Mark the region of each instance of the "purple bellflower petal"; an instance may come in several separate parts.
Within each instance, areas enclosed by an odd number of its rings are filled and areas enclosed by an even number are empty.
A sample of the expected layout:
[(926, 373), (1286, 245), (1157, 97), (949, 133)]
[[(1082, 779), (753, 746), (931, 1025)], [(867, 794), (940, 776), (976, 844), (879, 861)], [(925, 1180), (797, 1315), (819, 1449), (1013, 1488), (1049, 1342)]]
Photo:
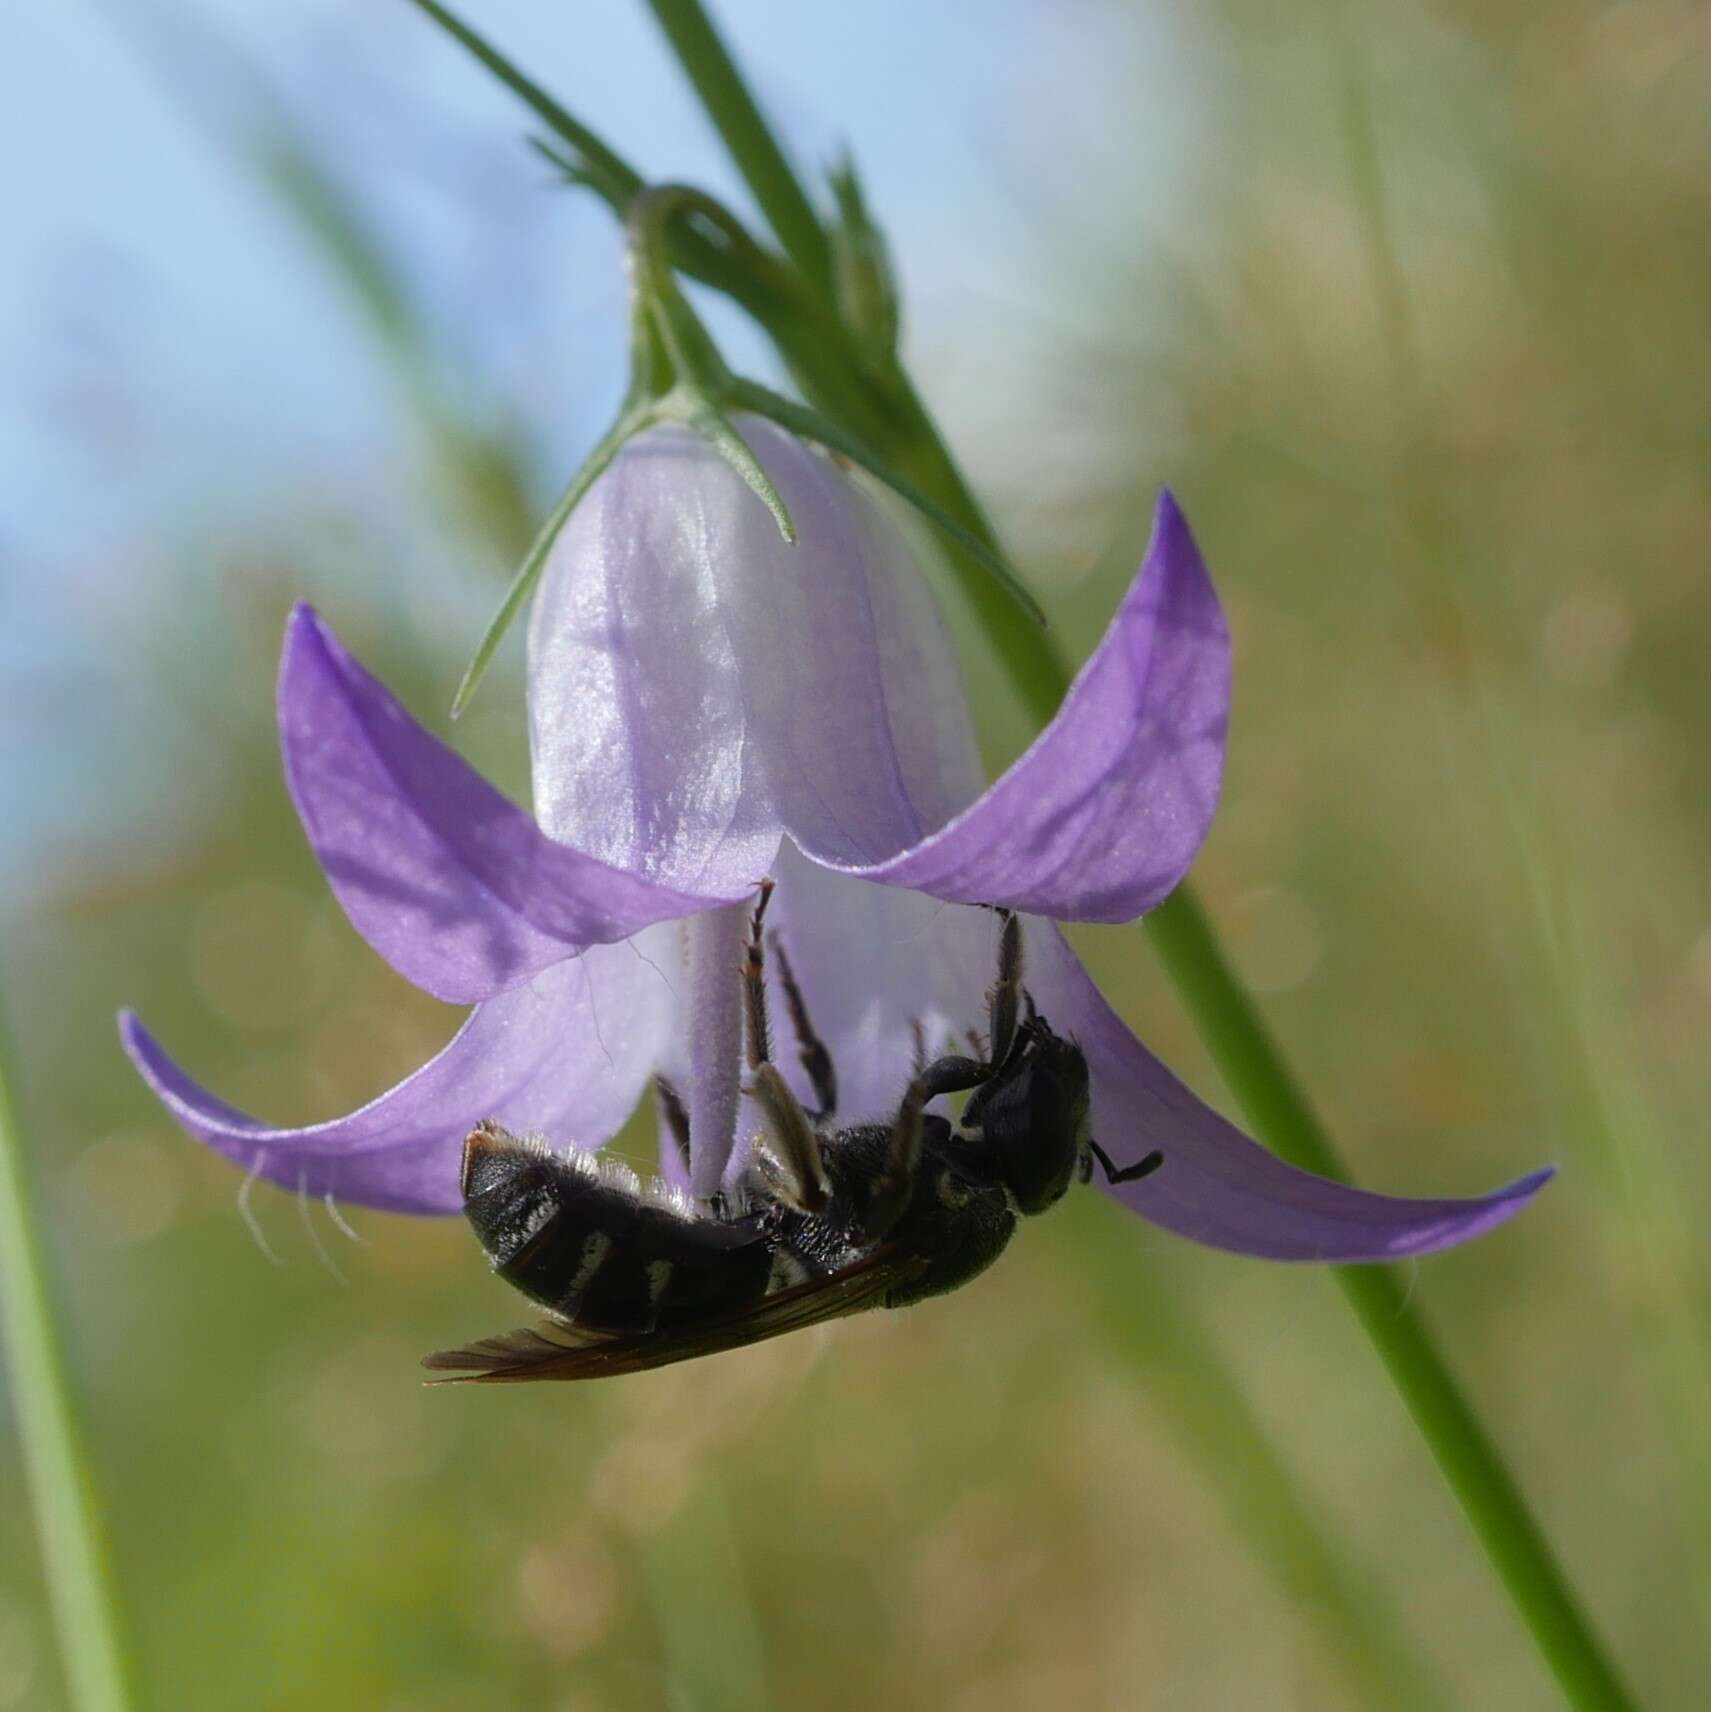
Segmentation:
[(406, 1213), (449, 1213), (460, 1209), (459, 1166), (464, 1137), (479, 1120), (492, 1117), (517, 1133), (540, 1133), (557, 1146), (599, 1147), (625, 1122), (678, 1019), (678, 1000), (658, 969), (634, 944), (594, 948), (476, 1008), (455, 1037), (437, 1056), (385, 1093), (348, 1116), (292, 1129), (266, 1126), (206, 1092), (174, 1063), (133, 1014), (120, 1016), (121, 1042), (158, 1099), (189, 1133), (245, 1169), (290, 1189)]
[(1050, 727), (985, 795), (955, 661), (907, 539), (880, 504), (828, 460), (761, 421), (741, 425), (794, 515), (801, 545), (785, 546), (764, 507), (712, 451), (687, 433), (654, 430), (629, 444), (560, 535), (538, 592), (529, 632), (529, 715), (538, 826), (423, 730), (304, 607), (289, 628), (278, 702), (287, 775), (309, 838), (352, 922), (398, 970), (440, 998), (483, 1001), (437, 1057), (354, 1114), (298, 1128), (268, 1127), (205, 1092), (127, 1015), (124, 1045), (162, 1103), (194, 1137), (284, 1187), (412, 1213), (455, 1211), (463, 1136), (483, 1118), (562, 1146), (600, 1146), (627, 1117), (651, 1074), (668, 1075), (691, 1114), (689, 1171), (666, 1138), (664, 1168), (705, 1196), (743, 1167), (761, 1119), (742, 1089), (741, 955), (749, 893), (769, 873), (778, 881), (769, 919), (774, 1055), (801, 1099), (815, 1104), (782, 979), (786, 958), (838, 1076), (831, 1128), (892, 1117), (917, 1053), (962, 1052), (985, 1023), (998, 917), (967, 903), (1000, 901), (1030, 911), (1025, 981), (1043, 1016), (1088, 1054), (1098, 1139), (1120, 1164), (1161, 1148), (1164, 1168), (1114, 1193), (1143, 1217), (1201, 1243), (1261, 1257), (1349, 1262), (1422, 1255), (1486, 1231), (1525, 1204), (1549, 1172), (1478, 1200), (1396, 1200), (1314, 1177), (1276, 1159), (1198, 1100), (1142, 1047), (1105, 1003), (1048, 916), (1117, 921), (1145, 911), (1176, 885), (1205, 835), (1219, 792), (1230, 681), (1226, 624), (1185, 522), (1166, 494), (1141, 574)]
[[(768, 913), (767, 983), (774, 1060), (798, 1098), (812, 1111), (821, 1103), (804, 1067), (782, 976), (788, 961), (815, 1031), (836, 1064), (836, 1107), (823, 1121), (830, 1128), (892, 1119), (911, 1072), (917, 1025), (929, 1051), (966, 1051), (968, 1031), (986, 1025), (985, 992), (992, 978), (998, 923), (991, 911), (949, 907), (923, 895), (849, 879), (808, 861), (786, 840), (775, 861), (776, 887)], [(667, 1045), (658, 1068), (693, 1107), (698, 1093), (705, 1119), (690, 1122), (699, 1183), (730, 1184), (742, 1171), (761, 1120), (752, 1099), (739, 1098), (742, 1039), (738, 986), (729, 973), (738, 965), (749, 912), (743, 909), (703, 915), (685, 931), (688, 968), (671, 977), (686, 997), (684, 1028)], [(674, 1142), (661, 1126), (661, 1174), (687, 1187)]]
[(944, 822), (980, 788), (957, 667), (908, 540), (881, 505), (827, 459), (756, 417), (737, 421), (788, 505), (800, 537), (792, 547), (742, 480), (702, 441), (680, 430), (655, 429), (632, 440), (578, 508), (556, 544), (534, 601), (529, 630), (529, 701), (536, 814), (546, 832), (621, 868), (679, 889), (732, 896), (768, 875), (783, 834), (829, 859), (854, 864), (882, 860)]
[(1043, 1015), (1079, 1041), (1092, 1071), (1095, 1134), (1108, 1153), (1123, 1166), (1157, 1148), (1164, 1154), (1163, 1166), (1142, 1179), (1107, 1191), (1149, 1221), (1207, 1246), (1267, 1259), (1330, 1262), (1394, 1261), (1435, 1252), (1482, 1234), (1514, 1216), (1554, 1173), (1543, 1169), (1487, 1196), (1470, 1199), (1407, 1199), (1375, 1194), (1301, 1171), (1259, 1147), (1199, 1099), (1143, 1047), (1105, 1001), (1058, 930), (1047, 922), (1029, 921), (1027, 980)]
[[(1128, 1164), (1157, 1146), (1165, 1151), (1166, 1167), (1112, 1193), (1153, 1223), (1210, 1246), (1277, 1259), (1347, 1261), (1401, 1258), (1455, 1245), (1512, 1217), (1552, 1173), (1546, 1170), (1483, 1199), (1407, 1200), (1366, 1192), (1299, 1171), (1260, 1147), (1197, 1098), (1141, 1046), (1104, 1000), (1055, 926), (1029, 918), (1024, 981), (1047, 1021), (1080, 1040), (1093, 1072), (1095, 1134), (1119, 1163)], [(831, 1050), (839, 1072), (838, 1124), (889, 1119), (907, 1079), (918, 1023), (929, 1053), (967, 1049), (968, 1032), (986, 1028), (985, 993), (991, 979), (998, 927), (992, 911), (945, 905), (919, 893), (858, 881), (817, 866), (786, 845), (780, 856), (770, 922), (792, 963), (815, 1027)], [(776, 952), (772, 982), (775, 1054), (800, 1098), (811, 1099), (781, 1003)], [(734, 1168), (742, 1163), (746, 1138), (740, 1127)]]
[(591, 944), (619, 941), (652, 923), (697, 912), (723, 899), (685, 893), (620, 870), (546, 837), (531, 819), (419, 724), (344, 648), (312, 609), (303, 604), (289, 621), (279, 680), (278, 711), (286, 776), (306, 832), (338, 900), (358, 931), (406, 978), (439, 998), (463, 1003), (488, 998)]
[(1139, 574), (1052, 722), (1022, 757), (970, 807), (923, 841), (882, 863), (848, 868), (862, 877), (964, 903), (995, 902), (1062, 919), (1114, 922), (1133, 918), (1160, 902), (1184, 876), (1209, 828), (1219, 795), (1230, 692), (1229, 638), (1222, 611), (1185, 519), (1168, 492), (1159, 501), (1152, 540)]
[(812, 1090), (797, 1060), (797, 1044), (784, 1001), (779, 951), (788, 958), (815, 1028), (833, 1053), (838, 1083), (837, 1125), (890, 1119), (911, 1072), (917, 1023), (929, 1053), (968, 1050), (967, 1033), (987, 1026), (985, 995), (993, 975), (999, 922), (992, 911), (947, 906), (921, 893), (850, 878), (811, 861), (786, 842), (775, 869), (777, 888), (767, 919), (776, 948), (769, 965), (775, 1055), (798, 1096), (813, 1105)]

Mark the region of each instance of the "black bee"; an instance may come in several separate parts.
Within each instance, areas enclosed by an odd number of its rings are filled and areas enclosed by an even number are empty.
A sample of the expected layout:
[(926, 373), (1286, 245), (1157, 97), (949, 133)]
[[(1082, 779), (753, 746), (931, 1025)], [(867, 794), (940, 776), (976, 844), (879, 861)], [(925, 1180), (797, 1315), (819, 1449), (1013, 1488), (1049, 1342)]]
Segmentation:
[[(1000, 910), (998, 972), (989, 996), (989, 1043), (982, 1056), (945, 1056), (926, 1064), (922, 1050), (893, 1122), (827, 1130), (836, 1100), (835, 1072), (781, 947), (773, 946), (816, 1110), (804, 1109), (771, 1058), (762, 933), (770, 883), (755, 908), (743, 971), (750, 1086), (764, 1126), (743, 1181), (732, 1195), (701, 1206), (662, 1182), (644, 1186), (627, 1167), (584, 1152), (559, 1153), (485, 1122), (466, 1138), (461, 1179), (466, 1214), (499, 1274), (549, 1313), (544, 1323), (425, 1357), (425, 1366), (479, 1381), (571, 1380), (637, 1371), (740, 1346), (869, 1308), (905, 1306), (966, 1284), (998, 1257), (1022, 1216), (1044, 1212), (1098, 1164), (1114, 1184), (1144, 1176), (1162, 1163), (1159, 1152), (1118, 1170), (1092, 1137), (1088, 1065), (1078, 1045), (1054, 1032), (1023, 988), (1020, 923)], [(663, 1081), (656, 1084), (663, 1117), (687, 1159), (689, 1126), (679, 1096)], [(924, 1109), (935, 1097), (970, 1093), (956, 1121)]]

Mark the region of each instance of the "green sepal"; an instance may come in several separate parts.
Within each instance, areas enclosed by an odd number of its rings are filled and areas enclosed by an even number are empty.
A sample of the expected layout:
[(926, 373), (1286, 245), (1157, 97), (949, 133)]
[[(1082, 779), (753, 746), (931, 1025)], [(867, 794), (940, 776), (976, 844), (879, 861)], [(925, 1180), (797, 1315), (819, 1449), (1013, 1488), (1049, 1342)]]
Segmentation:
[(783, 397), (754, 382), (733, 377), (726, 400), (731, 405), (765, 417), (804, 440), (815, 442), (857, 464), (907, 502), (993, 577), (998, 584), (1036, 625), (1047, 627), (1045, 614), (1028, 590), (995, 551), (952, 517), (947, 511), (855, 437), (817, 411)]
[(451, 716), (455, 719), (465, 711), (513, 619), (532, 592), (555, 542), (576, 507), (599, 476), (605, 472), (625, 443), (653, 422), (652, 410), (626, 410), (594, 447), (543, 524), (490, 623), (460, 683), (451, 707)]
[(828, 180), (836, 201), (837, 217), (830, 227), (834, 264), (834, 288), (840, 316), (865, 348), (887, 361), (896, 358), (900, 321), (900, 296), (886, 238), (871, 216), (852, 157), (846, 155), (829, 169)]
[(546, 138), (530, 135), (526, 140), (528, 146), (547, 161), (569, 185), (581, 189), (589, 189), (605, 198), (606, 189), (599, 177), (568, 151), (560, 148)]
[(689, 426), (715, 449), (767, 508), (787, 545), (796, 545), (798, 535), (787, 506), (757, 457), (731, 423), (717, 412), (704, 412), (691, 419)]
[(787, 544), (796, 545), (798, 534), (785, 502), (754, 452), (723, 413), (695, 394), (685, 394), (683, 407), (674, 408), (671, 398), (661, 401), (659, 419), (679, 422), (711, 446), (766, 507)]
[(657, 383), (653, 419), (680, 423), (710, 445), (767, 507), (787, 544), (795, 544), (796, 534), (787, 506), (756, 455), (731, 423), (723, 407), (738, 383), (677, 282), (666, 247), (669, 223), (697, 217), (722, 227), (730, 220), (725, 236), (749, 241), (725, 211), (702, 192), (675, 184), (644, 189), (632, 202), (626, 218), (634, 308), (634, 340), (647, 339), (658, 352), (654, 371), (670, 381)]
[[(758, 458), (727, 417), (725, 407), (740, 387), (674, 279), (664, 248), (664, 223), (674, 213), (718, 209), (699, 193), (674, 186), (646, 187), (631, 198), (626, 218), (632, 286), (630, 388), (616, 421), (590, 453), (543, 524), (486, 631), (454, 697), (451, 712), (456, 719), (467, 706), (511, 622), (532, 593), (555, 542), (576, 507), (628, 440), (649, 427), (670, 424), (683, 427), (711, 446), (765, 506), (788, 544), (798, 538), (787, 506)], [(549, 147), (536, 144), (561, 169), (574, 176), (582, 169)]]
[(757, 457), (729, 420), (698, 391), (681, 387), (658, 398), (632, 402), (592, 450), (544, 522), (489, 625), (459, 685), (451, 707), (453, 719), (464, 713), (512, 621), (534, 590), (553, 547), (575, 509), (628, 441), (651, 426), (680, 425), (708, 443), (766, 506), (786, 543), (794, 545), (799, 538), (786, 504)]

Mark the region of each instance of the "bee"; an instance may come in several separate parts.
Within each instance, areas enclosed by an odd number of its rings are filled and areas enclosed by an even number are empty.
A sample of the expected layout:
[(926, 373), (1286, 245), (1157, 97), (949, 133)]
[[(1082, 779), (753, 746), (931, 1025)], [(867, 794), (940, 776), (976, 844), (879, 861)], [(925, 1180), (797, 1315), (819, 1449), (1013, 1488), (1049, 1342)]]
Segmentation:
[[(891, 1122), (829, 1128), (837, 1098), (835, 1066), (815, 1031), (783, 946), (770, 942), (815, 1107), (800, 1102), (773, 1060), (767, 1006), (764, 923), (771, 882), (754, 907), (742, 971), (749, 1095), (760, 1113), (761, 1131), (741, 1180), (731, 1192), (700, 1204), (662, 1181), (644, 1185), (627, 1167), (575, 1149), (564, 1155), (484, 1121), (466, 1139), (460, 1171), (464, 1210), (496, 1272), (547, 1312), (542, 1323), (425, 1357), (424, 1366), (466, 1381), (576, 1380), (640, 1371), (742, 1346), (872, 1308), (906, 1306), (965, 1285), (999, 1257), (1022, 1217), (1044, 1213), (1098, 1165), (1113, 1184), (1141, 1178), (1162, 1164), (1158, 1151), (1118, 1169), (1093, 1138), (1088, 1064), (1077, 1043), (1054, 1032), (1023, 986), (1020, 922), (999, 909), (997, 975), (987, 997), (989, 1031), (970, 1056), (951, 1054), (927, 1063), (918, 1032), (915, 1067)], [(655, 1080), (662, 1119), (686, 1162), (689, 1139), (684, 1104), (667, 1082)], [(969, 1095), (955, 1120), (926, 1109), (935, 1098)]]

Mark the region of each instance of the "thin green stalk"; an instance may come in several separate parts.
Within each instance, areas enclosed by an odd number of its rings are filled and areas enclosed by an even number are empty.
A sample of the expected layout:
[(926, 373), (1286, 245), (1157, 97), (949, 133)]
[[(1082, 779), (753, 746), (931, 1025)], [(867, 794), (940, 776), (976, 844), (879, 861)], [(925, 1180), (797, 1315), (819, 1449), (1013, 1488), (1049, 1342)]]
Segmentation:
[(833, 279), (831, 249), (824, 227), (704, 9), (694, 0), (647, 0), (679, 61), (692, 78), (698, 95), (788, 256), (823, 296), (830, 298)]
[[(1383, 1582), (1328, 1534), (1318, 1509), (1244, 1394), (1239, 1379), (1223, 1359), (1210, 1333), (1162, 1276), (1154, 1275), (1144, 1292), (1090, 1287), (1084, 1309), (1118, 1350), (1149, 1408), (1161, 1414), (1185, 1459), (1203, 1470), (1230, 1526), (1307, 1623), (1316, 1626), (1332, 1660), (1360, 1705), (1421, 1712), (1454, 1704), (1438, 1668), (1422, 1654)], [(1103, 1250), (1101, 1266), (1116, 1265), (1119, 1249), (1133, 1253), (1124, 1212), (1107, 1203), (1088, 1208), (1074, 1225), (1053, 1225), (1052, 1237), (1064, 1251), (1085, 1257), (1091, 1244)]]
[(76, 1712), (125, 1712), (134, 1702), (95, 1493), (70, 1393), (46, 1281), (19, 1131), (7, 1085), (4, 1050), (0, 1050), (0, 1332), (17, 1419), (27, 1483), (30, 1491), (67, 1686)]
[[(1498, 1449), (1481, 1424), (1413, 1308), (1411, 1295), (1390, 1267), (1336, 1267), (1335, 1279), (1379, 1355), (1569, 1703), (1590, 1712), (1625, 1712), (1634, 1707)], [(1185, 886), (1146, 918), (1148, 935), (1220, 1070), (1253, 1126), (1283, 1158), (1320, 1175), (1349, 1180), (1335, 1146), (1315, 1115), (1225, 956), (1202, 907)]]
[[(1630, 1712), (1633, 1707), (1521, 1494), (1391, 1270), (1376, 1267), (1338, 1268), (1337, 1281), (1385, 1365), (1568, 1702), (1583, 1712)], [(1150, 940), (1253, 1127), (1281, 1156), (1309, 1170), (1344, 1177), (1335, 1149), (1287, 1069), (1255, 1003), (1232, 970), (1200, 905), (1186, 885), (1148, 918)], [(760, 116), (696, 0), (648, 0), (763, 209), (807, 202), (780, 150), (755, 148), (750, 129)], [(1007, 602), (976, 599), (975, 612), (1022, 699), (1038, 719), (1053, 713), (1069, 681), (1060, 657), (1046, 637), (1020, 624)], [(894, 451), (916, 480), (997, 550), (999, 545), (912, 389), (902, 403), (911, 443)]]
[[(1654, 1124), (1618, 1093), (1624, 1078), (1612, 1067), (1611, 1028), (1592, 1025), (1583, 959), (1565, 948), (1576, 936), (1564, 930), (1565, 904), (1542, 853), (1538, 815), (1525, 784), (1530, 772), (1498, 705), (1498, 690), (1486, 652), (1462, 646), (1449, 657), (1455, 676), (1445, 711), (1458, 740), (1474, 748), (1487, 798), (1481, 822), (1508, 835), (1485, 840), (1501, 874), (1530, 906), (1519, 913), (1533, 928), (1530, 950), (1536, 967), (1522, 975), (1531, 1008), (1541, 1008), (1556, 1042), (1550, 1080), (1558, 1090), (1562, 1123), (1610, 1173), (1627, 1229), (1623, 1233), (1647, 1280), (1652, 1310), (1645, 1320), (1644, 1342), (1681, 1448), (1691, 1538), (1703, 1567), (1711, 1567), (1711, 1465), (1702, 1453), (1703, 1423), (1711, 1414), (1711, 1358), (1695, 1285), (1693, 1232)], [(1420, 606), (1450, 620), (1436, 628), (1460, 640), (1473, 634), (1470, 595), (1494, 585), (1468, 573), (1477, 553), (1458, 524), (1442, 477), (1441, 434), (1433, 413), (1419, 312), (1402, 262), (1385, 174), (1361, 18), (1336, 0), (1327, 16), (1346, 152), (1394, 406), (1396, 489), (1418, 536), (1419, 566), (1408, 591)], [(1711, 1575), (1689, 1578), (1702, 1623), (1711, 1617)], [(1506, 899), (1492, 897), (1486, 911), (1508, 923), (1516, 913)]]
[(766, 1639), (741, 1553), (741, 1541), (726, 1494), (710, 1471), (701, 1473), (679, 1511), (641, 1542), (642, 1579), (659, 1629), (667, 1706), (674, 1712), (702, 1712), (706, 1709), (743, 1708), (745, 1712), (768, 1712), (778, 1703), (770, 1685)]

